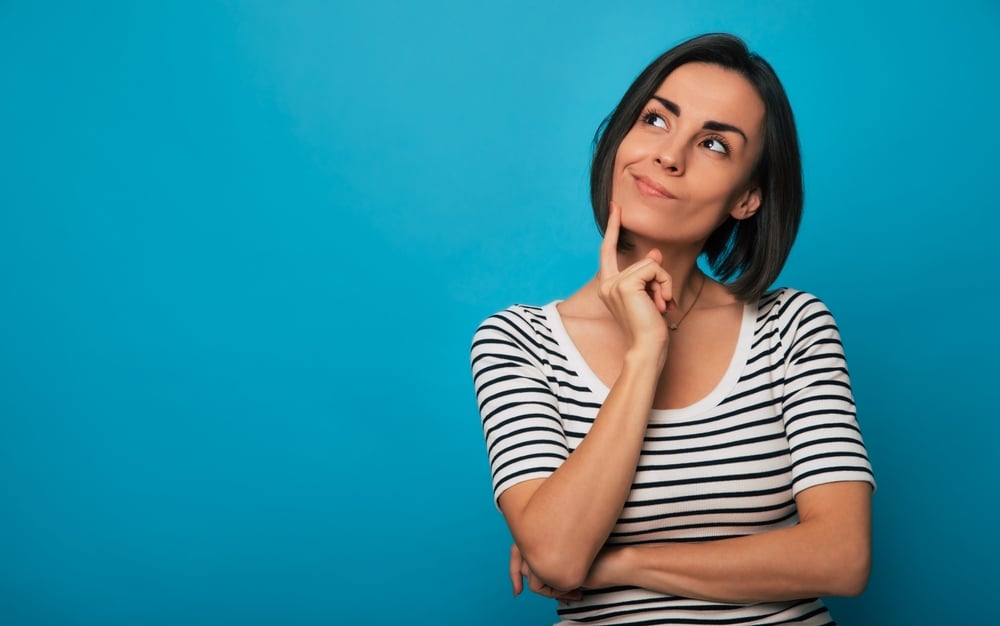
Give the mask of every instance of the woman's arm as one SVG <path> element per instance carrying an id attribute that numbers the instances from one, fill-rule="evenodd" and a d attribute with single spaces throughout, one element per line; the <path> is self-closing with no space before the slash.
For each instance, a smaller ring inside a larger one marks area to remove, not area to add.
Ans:
<path id="1" fill-rule="evenodd" d="M 699 543 L 671 543 L 608 548 L 599 556 L 583 586 L 594 588 L 622 585 L 636 586 L 669 594 L 720 602 L 741 603 L 784 600 L 825 596 L 853 596 L 861 593 L 867 582 L 871 559 L 871 486 L 868 482 L 852 481 L 822 484 L 803 491 L 795 498 L 801 522 L 796 526 L 749 536 Z"/>
<path id="2" fill-rule="evenodd" d="M 655 385 L 655 364 L 638 356 L 626 359 L 622 373 L 580 445 L 550 477 L 523 482 L 510 488 L 499 497 L 499 505 L 521 554 L 535 575 L 555 589 L 567 590 L 579 587 L 615 524 L 631 486 L 645 433 L 647 416 L 652 400 L 652 389 Z"/>
<path id="3" fill-rule="evenodd" d="M 655 249 L 645 258 L 619 272 L 617 258 L 617 240 L 620 223 L 620 210 L 613 206 L 601 251 L 600 290 L 602 299 L 626 335 L 628 345 L 621 372 L 582 442 L 548 478 L 526 481 L 509 488 L 500 495 L 499 504 L 521 554 L 533 574 L 553 588 L 561 590 L 574 589 L 582 583 L 615 524 L 630 490 L 645 435 L 647 420 L 659 376 L 666 358 L 668 335 L 662 315 L 671 299 L 670 277 L 660 265 L 662 258 Z"/>

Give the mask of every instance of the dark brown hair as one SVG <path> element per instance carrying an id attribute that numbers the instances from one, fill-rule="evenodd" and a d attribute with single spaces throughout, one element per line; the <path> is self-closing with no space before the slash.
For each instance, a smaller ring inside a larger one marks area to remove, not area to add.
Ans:
<path id="1" fill-rule="evenodd" d="M 801 218 L 804 194 L 798 139 L 792 111 L 786 93 L 770 64 L 757 54 L 751 52 L 740 38 L 727 34 L 707 34 L 690 39 L 667 51 L 645 68 L 628 89 L 615 109 L 600 125 L 594 137 L 594 151 L 591 169 L 591 199 L 596 222 L 602 234 L 607 224 L 612 187 L 614 164 L 618 147 L 656 91 L 669 74 L 682 65 L 694 62 L 713 64 L 739 73 L 753 85 L 765 105 L 763 149 L 751 175 L 751 184 L 761 188 L 761 204 L 755 215 L 743 220 L 730 217 L 709 236 L 703 251 L 713 272 L 741 299 L 751 302 L 765 293 L 782 269 L 794 242 Z"/>

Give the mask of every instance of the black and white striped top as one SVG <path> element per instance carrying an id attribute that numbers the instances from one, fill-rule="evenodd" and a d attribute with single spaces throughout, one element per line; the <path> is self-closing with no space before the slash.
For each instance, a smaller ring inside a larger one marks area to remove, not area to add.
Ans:
<path id="1" fill-rule="evenodd" d="M 629 497 L 607 544 L 637 544 L 676 541 L 704 541 L 746 535 L 794 525 L 798 522 L 794 496 L 813 485 L 839 481 L 874 481 L 857 422 L 840 335 L 831 313 L 816 296 L 782 288 L 745 307 L 738 343 L 730 365 L 715 389 L 696 404 L 680 409 L 651 410 L 643 449 Z M 583 440 L 609 390 L 587 366 L 568 336 L 553 302 L 542 307 L 515 305 L 486 319 L 476 331 L 471 348 L 471 365 L 493 478 L 494 497 L 521 481 L 548 477 Z M 832 624 L 832 620 L 820 600 L 735 605 L 680 598 L 628 586 L 587 592 L 582 600 L 558 606 L 563 623 L 643 624 Z"/>

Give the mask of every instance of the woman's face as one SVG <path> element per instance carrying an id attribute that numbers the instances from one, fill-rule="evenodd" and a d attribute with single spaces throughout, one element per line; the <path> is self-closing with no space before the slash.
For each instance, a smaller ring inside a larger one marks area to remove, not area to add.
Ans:
<path id="1" fill-rule="evenodd" d="M 674 70 L 662 83 L 618 148 L 615 161 L 612 199 L 622 208 L 622 226 L 635 235 L 662 243 L 701 243 L 729 216 L 744 220 L 754 214 L 760 204 L 760 191 L 751 184 L 750 175 L 763 147 L 764 104 L 753 86 L 740 74 L 719 66 L 702 63 L 688 63 Z"/>

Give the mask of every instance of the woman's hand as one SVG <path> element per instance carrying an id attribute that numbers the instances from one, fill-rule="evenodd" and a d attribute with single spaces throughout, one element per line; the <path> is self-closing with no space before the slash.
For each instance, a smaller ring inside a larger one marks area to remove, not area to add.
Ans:
<path id="1" fill-rule="evenodd" d="M 630 347 L 666 346 L 669 338 L 667 325 L 663 315 L 673 300 L 671 276 L 660 265 L 663 259 L 660 251 L 654 248 L 642 259 L 623 270 L 619 270 L 617 248 L 621 224 L 621 208 L 612 202 L 601 250 L 600 265 L 598 276 L 600 297 L 625 333 Z"/>
<path id="2" fill-rule="evenodd" d="M 516 544 L 512 543 L 509 570 L 514 596 L 519 595 L 524 589 L 523 577 L 528 579 L 528 589 L 540 595 L 565 601 L 579 600 L 582 596 L 582 591 L 578 589 L 566 591 L 559 590 L 546 584 L 531 572 L 530 568 L 522 556 Z"/>

